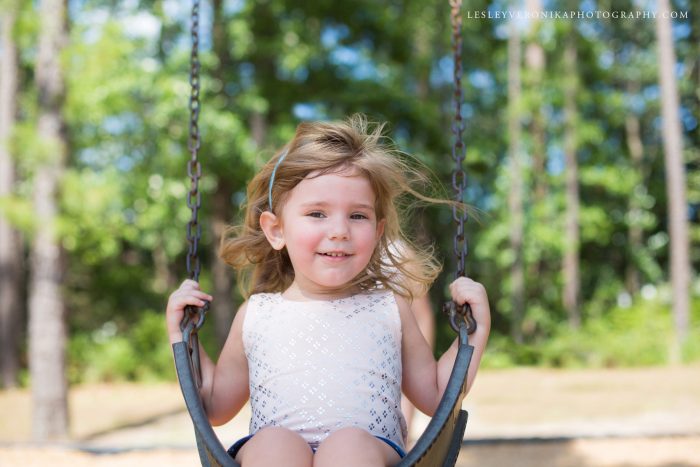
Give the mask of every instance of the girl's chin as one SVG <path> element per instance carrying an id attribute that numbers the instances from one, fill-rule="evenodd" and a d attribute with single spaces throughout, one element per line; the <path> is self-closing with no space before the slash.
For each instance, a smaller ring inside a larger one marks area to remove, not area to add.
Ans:
<path id="1" fill-rule="evenodd" d="M 325 278 L 315 282 L 315 284 L 309 286 L 305 292 L 311 295 L 316 295 L 320 297 L 329 297 L 338 298 L 338 296 L 348 296 L 355 292 L 355 287 L 350 285 L 351 279 L 345 279 L 333 280 L 330 278 Z"/>

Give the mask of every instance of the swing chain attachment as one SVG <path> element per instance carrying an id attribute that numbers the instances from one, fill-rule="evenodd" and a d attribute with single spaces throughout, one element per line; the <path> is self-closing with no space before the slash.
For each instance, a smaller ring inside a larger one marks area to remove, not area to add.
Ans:
<path id="1" fill-rule="evenodd" d="M 206 314 L 209 309 L 209 302 L 205 302 L 204 307 L 186 306 L 184 316 L 180 324 L 180 328 L 182 332 L 183 338 L 189 352 L 191 368 L 197 388 L 201 387 L 202 383 L 201 368 L 199 352 L 198 336 L 198 332 L 204 323 Z"/>
<path id="2" fill-rule="evenodd" d="M 463 101 L 462 90 L 462 27 L 461 0 L 450 0 L 451 12 L 452 40 L 454 70 L 453 75 L 453 104 L 455 112 L 452 127 L 453 138 L 452 157 L 454 164 L 454 169 L 452 175 L 452 185 L 457 203 L 452 208 L 454 220 L 456 224 L 456 233 L 453 240 L 454 254 L 457 259 L 457 267 L 455 273 L 455 279 L 464 276 L 468 247 L 465 232 L 465 224 L 467 220 L 467 214 L 464 205 L 464 195 L 466 187 L 466 176 L 463 166 L 466 148 L 463 139 L 465 127 L 461 111 Z M 476 331 L 476 322 L 472 315 L 471 309 L 468 304 L 460 305 L 453 302 L 443 304 L 443 310 L 449 317 L 451 327 L 459 334 L 458 318 L 466 321 L 469 335 Z"/>
<path id="3" fill-rule="evenodd" d="M 193 0 L 191 17 L 192 45 L 190 61 L 190 80 L 191 92 L 189 102 L 190 117 L 188 147 L 190 155 L 187 165 L 187 172 L 191 182 L 190 189 L 187 195 L 187 205 L 191 210 L 191 217 L 187 226 L 187 232 L 188 252 L 186 258 L 187 275 L 191 280 L 198 281 L 201 267 L 198 252 L 198 248 L 201 238 L 201 226 L 198 220 L 198 214 L 201 207 L 201 194 L 199 190 L 199 182 L 201 175 L 201 165 L 198 159 L 198 153 L 201 143 L 198 122 L 200 110 L 200 63 L 198 55 L 199 41 L 199 12 L 200 0 Z M 197 387 L 201 387 L 202 382 L 198 338 L 198 332 L 204 323 L 206 314 L 209 308 L 208 301 L 203 307 L 187 306 L 180 327 L 183 334 L 183 340 L 188 348 L 190 362 Z"/>
<path id="4" fill-rule="evenodd" d="M 451 328 L 457 333 L 459 334 L 459 325 L 460 321 L 465 321 L 467 328 L 467 333 L 472 334 L 476 329 L 476 322 L 472 314 L 469 304 L 458 305 L 454 301 L 450 301 L 443 304 L 443 311 L 448 317 Z"/>

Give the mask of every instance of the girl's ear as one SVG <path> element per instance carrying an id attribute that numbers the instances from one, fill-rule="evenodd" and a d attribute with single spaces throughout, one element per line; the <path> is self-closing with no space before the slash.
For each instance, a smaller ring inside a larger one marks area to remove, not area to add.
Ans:
<path id="1" fill-rule="evenodd" d="M 282 227 L 280 219 L 276 215 L 269 211 L 264 211 L 260 216 L 260 226 L 273 249 L 280 250 L 285 246 Z"/>

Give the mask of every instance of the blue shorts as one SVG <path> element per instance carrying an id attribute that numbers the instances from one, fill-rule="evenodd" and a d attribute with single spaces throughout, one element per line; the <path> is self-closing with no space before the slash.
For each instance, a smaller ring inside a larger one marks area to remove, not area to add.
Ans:
<path id="1" fill-rule="evenodd" d="M 228 450 L 228 454 L 231 458 L 235 458 L 237 454 L 244 444 L 251 439 L 254 435 L 249 435 L 240 439 L 233 444 Z M 406 457 L 406 452 L 397 444 L 391 440 L 380 436 L 373 436 L 382 441 L 388 445 L 396 451 L 401 458 Z M 316 449 L 312 448 L 312 449 L 315 454 Z"/>

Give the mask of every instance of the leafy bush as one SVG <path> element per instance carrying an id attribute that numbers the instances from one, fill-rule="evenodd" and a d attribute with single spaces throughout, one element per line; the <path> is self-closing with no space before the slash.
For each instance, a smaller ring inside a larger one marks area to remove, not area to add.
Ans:
<path id="1" fill-rule="evenodd" d="M 554 367 L 619 367 L 664 365 L 671 361 L 670 352 L 673 334 L 673 320 L 670 305 L 658 298 L 644 299 L 640 297 L 631 306 L 617 306 L 597 318 L 589 319 L 578 332 L 574 332 L 565 324 L 561 324 L 550 337 L 535 343 L 516 345 L 511 339 L 501 336 L 493 336 L 484 357 L 484 367 L 499 368 L 518 365 L 536 365 Z M 688 336 L 681 351 L 681 360 L 686 363 L 700 360 L 700 298 L 692 301 L 691 323 Z"/>
<path id="2" fill-rule="evenodd" d="M 174 379 L 174 367 L 170 348 L 168 344 L 162 314 L 152 311 L 147 311 L 142 314 L 139 320 L 121 333 L 113 322 L 108 322 L 95 332 L 77 334 L 70 339 L 69 348 L 69 380 L 74 383 L 89 381 L 117 381 Z"/>

